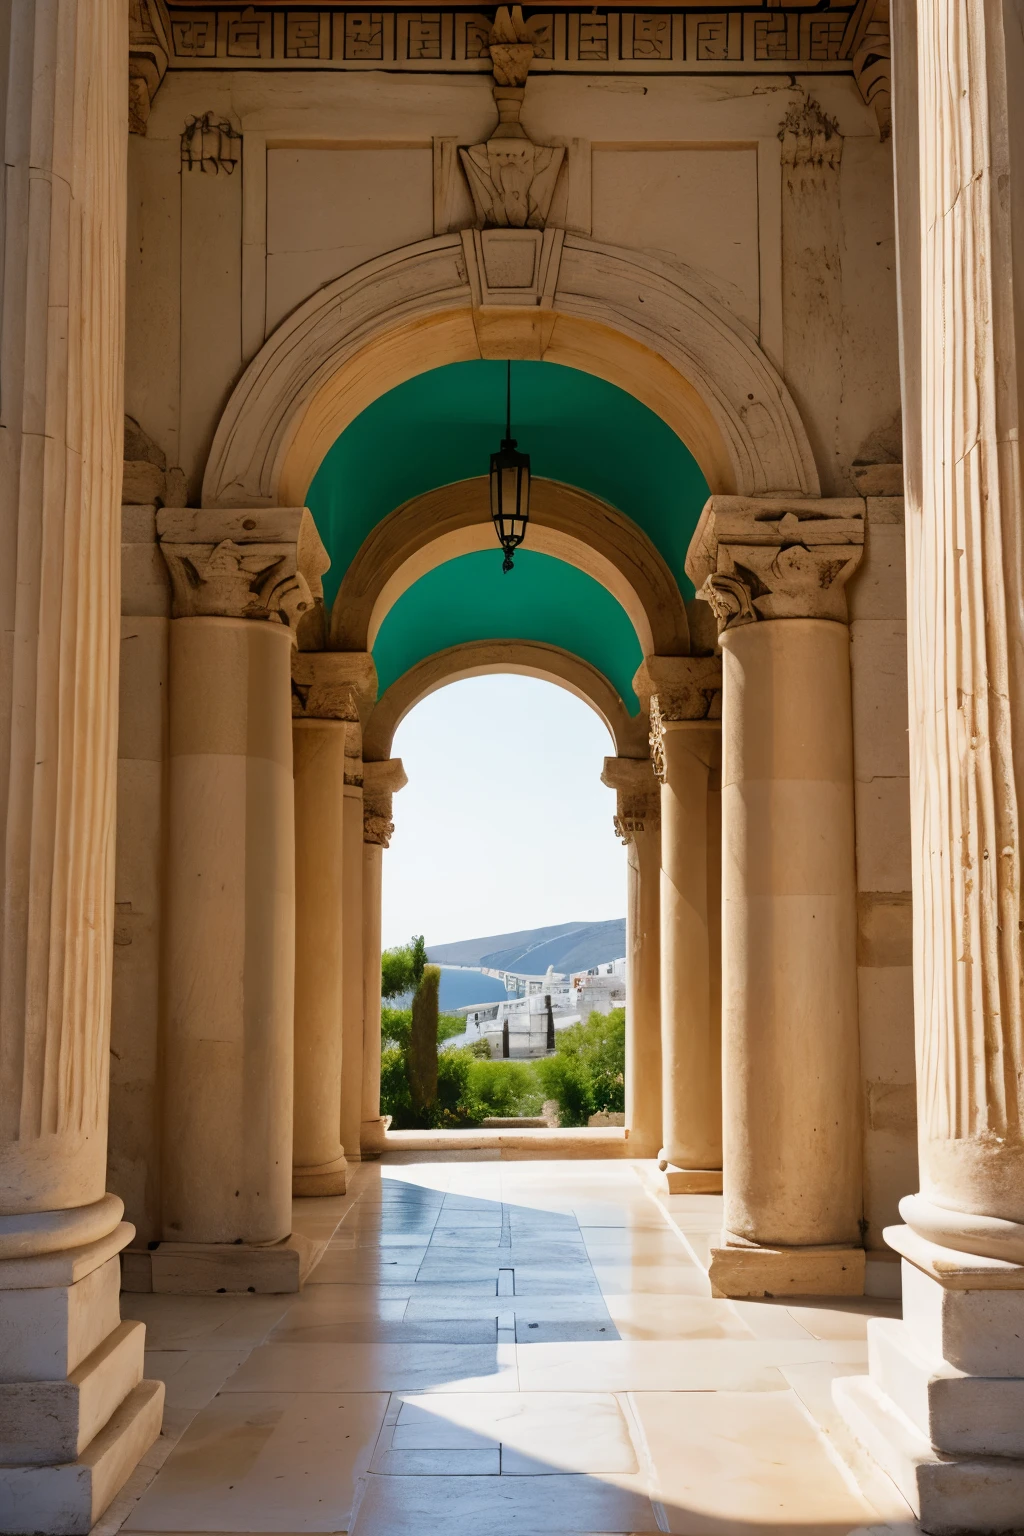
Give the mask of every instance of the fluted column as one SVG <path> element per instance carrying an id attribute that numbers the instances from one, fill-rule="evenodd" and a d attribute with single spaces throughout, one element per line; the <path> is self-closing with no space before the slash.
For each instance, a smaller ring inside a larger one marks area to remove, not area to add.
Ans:
<path id="1" fill-rule="evenodd" d="M 617 791 L 615 831 L 627 848 L 627 988 L 625 1070 L 625 1118 L 630 1156 L 641 1158 L 656 1158 L 662 1144 L 662 1061 L 660 983 L 660 911 L 661 837 L 660 788 L 649 759 L 605 758 L 601 781 Z"/>
<path id="2" fill-rule="evenodd" d="M 662 1074 L 662 1144 L 659 1161 L 664 1187 L 671 1193 L 720 1191 L 721 1185 L 721 1024 L 712 972 L 712 946 L 717 926 L 718 890 L 709 886 L 709 875 L 717 875 L 718 862 L 708 857 L 708 800 L 713 776 L 717 778 L 720 743 L 721 660 L 713 657 L 651 657 L 646 660 L 633 684 L 649 706 L 654 771 L 660 783 L 661 840 L 660 939 Z"/>
<path id="3" fill-rule="evenodd" d="M 306 652 L 293 654 L 292 666 L 296 847 L 295 1065 L 292 1187 L 297 1196 L 322 1196 L 345 1192 L 348 1165 L 342 1139 L 343 1021 L 345 1006 L 345 927 L 351 916 L 345 906 L 346 836 L 351 834 L 345 816 L 346 784 L 359 753 L 359 705 L 376 695 L 376 677 L 371 658 L 365 653 Z"/>
<path id="4" fill-rule="evenodd" d="M 286 1243 L 291 1230 L 293 1037 L 295 969 L 295 808 L 293 779 L 291 663 L 295 626 L 314 608 L 326 557 L 305 509 L 204 511 L 163 509 L 156 523 L 174 589 L 170 645 L 169 808 L 164 1066 L 163 1240 L 152 1256 L 154 1289 L 190 1291 L 297 1289 L 301 1256 Z"/>
<path id="5" fill-rule="evenodd" d="M 863 501 L 715 497 L 707 504 L 687 566 L 719 618 L 723 665 L 722 831 L 724 1156 L 724 1230 L 722 1247 L 712 1248 L 711 1281 L 719 1292 L 731 1295 L 856 1293 L 862 1291 L 860 1101 L 856 969 L 856 904 L 851 696 L 845 584 L 859 562 L 863 543 Z"/>
<path id="6" fill-rule="evenodd" d="M 0 795 L 4 841 L 0 913 L 0 1531 L 85 1534 L 159 1433 L 164 1387 L 142 1379 L 144 1327 L 119 1321 L 119 1253 L 133 1235 L 120 1199 L 105 1192 L 113 919 L 123 342 L 127 16 L 121 0 L 27 0 L 7 12 L 2 320 L 0 339 L 3 429 L 0 433 L 0 620 Z"/>
<path id="7" fill-rule="evenodd" d="M 885 1238 L 903 1255 L 903 1323 L 879 1320 L 870 1327 L 870 1379 L 853 1379 L 836 1395 L 849 1422 L 905 1493 L 927 1532 L 986 1532 L 1019 1528 L 1024 1518 L 1024 1009 L 1022 1005 L 1021 808 L 1024 799 L 1024 571 L 1021 560 L 1024 315 L 1024 117 L 1020 108 L 1024 58 L 1018 6 L 937 0 L 899 17 L 894 90 L 900 247 L 911 255 L 901 269 L 907 492 L 909 700 L 920 1191 L 900 1202 L 906 1225 L 887 1229 Z"/>
<path id="8" fill-rule="evenodd" d="M 363 928 L 363 1025 L 361 1149 L 364 1155 L 374 1156 L 384 1149 L 385 1126 L 380 1111 L 381 1033 L 381 934 L 382 856 L 393 834 L 392 796 L 408 782 L 401 759 L 363 763 L 363 877 L 362 900 Z"/>

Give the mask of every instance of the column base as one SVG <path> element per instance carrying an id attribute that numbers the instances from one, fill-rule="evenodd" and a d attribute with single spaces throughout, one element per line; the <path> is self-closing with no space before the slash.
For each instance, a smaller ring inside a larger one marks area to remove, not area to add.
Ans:
<path id="1" fill-rule="evenodd" d="M 53 1465 L 1 1465 L 0 1475 L 0 1531 L 9 1536 L 86 1536 L 160 1434 L 165 1392 L 163 1381 L 141 1380 L 76 1461 Z"/>
<path id="2" fill-rule="evenodd" d="M 323 1254 L 327 1240 L 319 1241 L 293 1231 L 285 1240 L 270 1246 L 161 1242 L 150 1252 L 134 1250 L 124 1256 L 123 1287 L 126 1291 L 186 1295 L 247 1294 L 296 1293 Z"/>
<path id="3" fill-rule="evenodd" d="M 293 1196 L 302 1198 L 340 1195 L 346 1193 L 348 1178 L 348 1162 L 344 1154 L 330 1162 L 318 1165 L 294 1166 L 293 1171 L 292 1190 Z"/>
<path id="4" fill-rule="evenodd" d="M 720 1194 L 723 1190 L 723 1173 L 721 1169 L 694 1169 L 684 1168 L 661 1160 L 651 1182 L 658 1191 L 672 1195 L 679 1194 Z"/>
<path id="5" fill-rule="evenodd" d="M 385 1149 L 385 1139 L 386 1133 L 391 1123 L 392 1116 L 380 1116 L 372 1119 L 362 1121 L 360 1133 L 360 1147 L 363 1158 L 377 1158 Z"/>
<path id="6" fill-rule="evenodd" d="M 863 1248 L 835 1246 L 766 1247 L 751 1245 L 711 1247 L 709 1273 L 713 1296 L 743 1298 L 793 1296 L 864 1295 L 865 1255 Z"/>
<path id="7" fill-rule="evenodd" d="M 885 1238 L 903 1257 L 904 1321 L 873 1319 L 869 1325 L 869 1377 L 845 1378 L 833 1384 L 834 1399 L 850 1428 L 908 1500 L 929 1536 L 979 1536 L 1024 1530 L 1024 1266 L 941 1248 L 906 1227 L 886 1229 Z"/>
<path id="8" fill-rule="evenodd" d="M 842 1377 L 833 1382 L 833 1397 L 849 1428 L 899 1490 L 920 1521 L 922 1531 L 931 1536 L 1000 1536 L 1024 1530 L 1024 1461 L 995 1457 L 954 1458 L 937 1452 L 915 1426 L 868 1377 Z"/>

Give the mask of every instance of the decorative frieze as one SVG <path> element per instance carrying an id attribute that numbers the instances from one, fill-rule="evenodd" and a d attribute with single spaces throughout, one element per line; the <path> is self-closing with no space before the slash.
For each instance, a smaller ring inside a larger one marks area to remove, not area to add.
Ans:
<path id="1" fill-rule="evenodd" d="M 888 39 L 888 22 L 877 20 L 881 0 L 861 0 L 820 9 L 817 1 L 776 8 L 769 0 L 755 0 L 743 6 L 707 4 L 667 10 L 526 9 L 523 14 L 533 50 L 530 69 L 588 73 L 779 72 L 789 63 L 800 63 L 802 72 L 854 70 L 854 49 L 864 46 L 867 25 L 873 27 L 861 75 L 873 70 L 881 45 L 880 26 Z M 487 72 L 492 69 L 494 9 L 421 11 L 323 6 L 302 9 L 256 0 L 255 5 L 185 3 L 169 6 L 171 69 L 368 69 Z M 507 47 L 522 46 L 516 38 Z"/>
<path id="2" fill-rule="evenodd" d="M 720 630 L 766 619 L 810 617 L 847 621 L 845 585 L 857 568 L 863 552 L 865 504 L 861 498 L 810 498 L 713 496 L 706 504 L 689 550 L 686 567 L 700 598 L 708 602 L 717 616 Z"/>
<path id="3" fill-rule="evenodd" d="M 157 515 L 157 534 L 172 582 L 172 614 L 173 618 L 209 616 L 266 620 L 286 625 L 293 631 L 323 603 L 322 578 L 330 563 L 310 513 L 303 508 L 201 510 L 186 508 L 163 508 Z"/>

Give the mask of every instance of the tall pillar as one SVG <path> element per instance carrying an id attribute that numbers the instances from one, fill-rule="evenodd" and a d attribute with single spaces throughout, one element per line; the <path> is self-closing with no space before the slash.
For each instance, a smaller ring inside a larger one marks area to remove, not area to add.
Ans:
<path id="1" fill-rule="evenodd" d="M 326 1196 L 345 1192 L 348 1164 L 342 1137 L 342 1099 L 345 1065 L 342 1028 L 345 1011 L 345 925 L 358 919 L 345 905 L 346 872 L 351 861 L 351 828 L 346 821 L 346 786 L 360 747 L 359 704 L 376 696 L 376 675 L 368 653 L 303 652 L 292 656 L 292 690 L 296 847 L 296 946 L 294 1058 L 295 1064 L 292 1189 L 296 1196 Z"/>
<path id="2" fill-rule="evenodd" d="M 926 1533 L 1017 1531 L 1024 1525 L 1024 1009 L 1022 1005 L 1021 808 L 1024 801 L 1024 571 L 1021 566 L 1024 315 L 1024 51 L 1018 6 L 935 1 L 897 16 L 894 89 L 907 470 L 908 622 L 915 1003 L 921 1190 L 900 1202 L 905 1225 L 886 1229 L 886 1239 L 903 1256 L 903 1322 L 873 1321 L 869 1335 L 870 1379 L 852 1378 L 836 1395 L 849 1423 L 911 1502 Z"/>
<path id="3" fill-rule="evenodd" d="M 660 896 L 661 846 L 660 790 L 650 759 L 605 758 L 601 781 L 617 791 L 615 831 L 627 848 L 627 993 L 625 1059 L 625 1122 L 630 1156 L 655 1159 L 662 1145 L 662 1063 L 660 977 Z"/>
<path id="4" fill-rule="evenodd" d="M 5 80 L 5 203 L 0 370 L 4 430 L 0 433 L 0 621 L 0 791 L 4 845 L 0 899 L 0 1531 L 77 1535 L 88 1531 L 160 1432 L 164 1386 L 142 1379 L 144 1327 L 119 1321 L 119 1252 L 133 1235 L 120 1199 L 105 1192 L 113 898 L 123 343 L 127 14 L 119 0 L 29 0 L 7 11 L 8 29 L 0 44 Z"/>
<path id="5" fill-rule="evenodd" d="M 408 782 L 401 759 L 363 763 L 363 876 L 362 899 L 363 925 L 363 1024 L 361 1152 L 365 1155 L 377 1155 L 384 1149 L 385 1124 L 380 1112 L 381 1035 L 381 942 L 382 856 L 393 834 L 392 796 Z"/>
<path id="6" fill-rule="evenodd" d="M 342 1008 L 343 1064 L 341 1106 L 341 1132 L 351 1162 L 360 1160 L 364 1069 L 364 924 L 363 901 L 364 867 L 362 757 L 350 755 L 347 763 L 342 807 L 343 819 L 343 853 Z M 361 755 L 361 741 L 357 736 L 356 745 Z"/>
<path id="7" fill-rule="evenodd" d="M 715 657 L 648 657 L 634 684 L 649 705 L 654 772 L 660 783 L 660 934 L 662 1097 L 662 1145 L 658 1159 L 664 1187 L 671 1193 L 721 1191 L 721 1022 L 715 1006 L 719 991 L 712 985 L 711 950 L 719 892 L 708 885 L 719 864 L 708 857 L 708 801 L 712 775 L 717 776 L 720 738 L 721 662 Z"/>
<path id="8" fill-rule="evenodd" d="M 861 1294 L 865 1259 L 860 1237 L 861 1171 L 852 728 L 845 584 L 862 556 L 864 501 L 713 497 L 706 508 L 687 565 L 719 618 L 723 656 L 722 931 L 725 1210 L 722 1247 L 712 1249 L 711 1283 L 722 1295 Z"/>
<path id="9" fill-rule="evenodd" d="M 169 793 L 164 1066 L 163 1240 L 151 1256 L 154 1289 L 191 1292 L 294 1290 L 300 1281 L 301 1252 L 287 1241 L 291 1230 L 293 1035 L 295 967 L 295 813 L 292 746 L 291 661 L 295 626 L 314 604 L 326 558 L 305 509 L 205 511 L 164 508 L 156 522 L 173 589 L 170 653 Z"/>

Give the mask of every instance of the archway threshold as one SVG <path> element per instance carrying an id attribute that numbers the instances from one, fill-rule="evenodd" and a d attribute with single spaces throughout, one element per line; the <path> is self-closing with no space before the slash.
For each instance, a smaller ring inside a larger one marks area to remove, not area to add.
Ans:
<path id="1" fill-rule="evenodd" d="M 620 1158 L 643 1155 L 629 1147 L 626 1131 L 622 1127 L 565 1129 L 560 1128 L 507 1130 L 483 1129 L 457 1131 L 388 1131 L 384 1137 L 383 1151 L 387 1153 L 447 1153 L 491 1151 L 501 1157 L 523 1159 L 533 1157 L 574 1159 Z"/>

